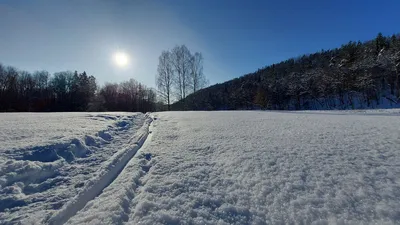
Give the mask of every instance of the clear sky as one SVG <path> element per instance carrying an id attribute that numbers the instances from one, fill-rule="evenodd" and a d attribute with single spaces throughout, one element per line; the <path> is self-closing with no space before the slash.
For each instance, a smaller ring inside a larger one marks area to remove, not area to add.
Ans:
<path id="1" fill-rule="evenodd" d="M 374 38 L 378 32 L 388 35 L 400 32 L 400 0 L 277 0 L 249 1 L 241 0 L 70 0 L 0 0 L 0 63 L 31 71 L 44 69 L 53 72 L 68 70 L 86 71 L 89 75 L 94 75 L 101 85 L 106 81 L 117 82 L 133 78 L 149 86 L 154 86 L 158 59 L 161 51 L 173 48 L 176 44 L 184 44 L 192 51 L 201 51 L 204 57 L 204 72 L 212 84 L 225 81 L 255 71 L 261 67 L 303 54 L 336 47 L 351 40 L 368 40 Z M 130 63 L 128 67 L 120 68 L 113 62 L 112 55 L 119 50 L 130 55 Z"/>

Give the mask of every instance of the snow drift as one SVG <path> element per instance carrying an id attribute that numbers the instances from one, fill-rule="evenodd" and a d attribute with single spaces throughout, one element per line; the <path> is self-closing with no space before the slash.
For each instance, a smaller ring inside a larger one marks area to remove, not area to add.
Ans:
<path id="1" fill-rule="evenodd" d="M 48 219 L 55 212 L 62 209 L 64 205 L 76 196 L 88 189 L 100 177 L 113 167 L 112 163 L 118 163 L 125 150 L 129 149 L 129 144 L 138 137 L 143 135 L 143 125 L 146 120 L 146 116 L 138 113 L 40 113 L 36 114 L 26 113 L 19 113 L 15 114 L 0 114 L 0 139 L 3 143 L 0 147 L 0 219 L 1 223 L 39 223 Z"/>

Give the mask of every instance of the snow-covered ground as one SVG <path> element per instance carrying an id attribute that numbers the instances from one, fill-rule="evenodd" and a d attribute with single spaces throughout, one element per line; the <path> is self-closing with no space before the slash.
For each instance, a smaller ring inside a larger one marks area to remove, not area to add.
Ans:
<path id="1" fill-rule="evenodd" d="M 397 110 L 381 112 L 377 111 L 369 113 L 359 111 L 333 112 L 292 112 L 288 113 L 264 112 L 177 112 L 153 114 L 156 118 L 151 126 L 152 134 L 140 150 L 117 179 L 101 195 L 68 221 L 68 224 L 114 224 L 118 223 L 137 224 L 398 224 L 400 220 L 400 153 L 398 149 L 400 142 L 400 117 L 396 117 Z"/>
<path id="2" fill-rule="evenodd" d="M 41 223 L 49 218 L 53 213 L 58 211 L 81 192 L 90 188 L 109 171 L 109 167 L 119 160 L 126 150 L 126 146 L 131 146 L 141 132 L 139 132 L 145 121 L 145 115 L 138 113 L 12 113 L 0 115 L 0 223 Z"/>
<path id="3" fill-rule="evenodd" d="M 14 223 L 25 217 L 23 223 L 78 224 L 400 224 L 400 110 L 376 110 L 371 111 L 331 111 L 277 112 L 250 111 L 234 112 L 168 112 L 150 114 L 155 118 L 148 129 L 150 121 L 145 115 L 139 114 L 129 120 L 141 127 L 112 134 L 113 140 L 125 140 L 136 134 L 134 140 L 124 148 L 140 149 L 124 158 L 131 158 L 122 171 L 118 171 L 112 183 L 101 186 L 101 178 L 73 191 L 68 189 L 72 184 L 64 181 L 51 186 L 50 199 L 65 199 L 59 207 L 52 207 L 51 201 L 36 202 L 32 199 L 28 204 L 0 210 L 0 223 L 15 218 Z M 24 177 L 19 185 L 17 181 L 7 186 L 2 186 L 0 205 L 5 205 L 4 198 L 8 196 L 4 191 L 15 192 L 12 196 L 29 195 L 22 187 L 28 179 Z M 15 164 L 36 163 L 4 149 L 2 154 Z M 93 201 L 84 194 L 86 190 L 92 190 L 90 186 L 103 189 L 95 195 Z M 62 168 L 70 166 L 85 157 L 69 161 L 63 158 L 49 163 L 64 162 Z M 82 161 L 78 170 L 84 170 L 93 166 L 88 162 Z M 21 170 L 10 168 L 7 173 L 21 177 Z M 70 210 L 75 202 L 79 202 L 79 210 Z M 111 148 L 112 143 L 100 147 L 96 150 Z M 112 159 L 106 165 L 119 165 Z M 2 175 L 1 179 L 9 179 L 10 175 Z M 45 191 L 37 192 L 44 196 L 49 195 Z M 40 217 L 42 212 L 47 213 L 45 218 Z M 110 158 L 119 153 L 109 153 Z M 35 208 L 42 210 L 37 214 Z M 55 175 L 53 179 L 63 176 Z M 34 183 L 35 187 L 42 184 Z M 65 193 L 71 193 L 64 198 Z"/>

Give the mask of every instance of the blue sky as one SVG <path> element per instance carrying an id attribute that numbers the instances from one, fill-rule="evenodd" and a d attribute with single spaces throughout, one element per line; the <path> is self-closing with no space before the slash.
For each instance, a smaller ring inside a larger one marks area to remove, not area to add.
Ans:
<path id="1" fill-rule="evenodd" d="M 170 49 L 179 44 L 186 44 L 190 50 L 202 52 L 204 57 L 204 72 L 212 84 L 225 81 L 255 71 L 259 68 L 307 53 L 338 47 L 347 41 L 368 40 L 375 37 L 379 31 L 386 35 L 400 32 L 400 1 L 396 0 L 337 0 L 333 1 L 315 0 L 243 1 L 201 0 L 122 0 L 118 1 L 96 0 L 71 0 L 67 1 L 41 0 L 32 1 L 24 0 L 0 0 L 0 63 L 31 71 L 45 69 L 52 73 L 65 70 L 85 70 L 88 74 L 95 75 L 100 84 L 107 82 L 118 82 L 132 78 L 150 86 L 154 86 L 158 57 L 162 50 Z M 118 68 L 112 60 L 112 55 L 118 51 L 123 51 L 130 55 L 131 61 L 128 68 Z"/>

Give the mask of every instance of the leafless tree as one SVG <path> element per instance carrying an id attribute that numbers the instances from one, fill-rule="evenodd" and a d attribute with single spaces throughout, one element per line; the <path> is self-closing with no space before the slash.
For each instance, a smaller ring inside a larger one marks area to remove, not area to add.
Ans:
<path id="1" fill-rule="evenodd" d="M 171 60 L 171 53 L 168 51 L 163 51 L 159 58 L 159 62 L 157 70 L 156 83 L 159 95 L 165 101 L 163 102 L 167 102 L 168 108 L 169 111 L 170 109 L 171 99 L 171 95 L 173 86 L 174 74 L 173 66 Z"/>
<path id="2" fill-rule="evenodd" d="M 167 104 L 169 111 L 171 103 L 175 100 L 185 102 L 186 97 L 190 94 L 198 91 L 208 85 L 208 81 L 203 73 L 203 57 L 201 53 L 195 52 L 193 55 L 185 45 L 177 45 L 170 51 L 163 51 L 159 57 L 159 62 L 157 70 L 156 81 L 158 92 L 162 104 Z"/>
<path id="3" fill-rule="evenodd" d="M 6 69 L 1 63 L 0 65 L 0 97 L 2 96 L 5 91 L 7 86 L 6 83 Z"/>
<path id="4" fill-rule="evenodd" d="M 172 49 L 171 55 L 171 59 L 175 74 L 174 77 L 174 83 L 177 89 L 177 96 L 179 100 L 185 99 L 188 92 L 190 71 L 191 70 L 190 63 L 191 58 L 191 54 L 187 47 L 184 45 L 180 45 L 182 46 L 177 46 Z"/>
<path id="5" fill-rule="evenodd" d="M 203 57 L 201 53 L 197 52 L 191 57 L 190 65 L 191 69 L 190 76 L 190 84 L 194 93 L 199 90 L 207 86 L 208 82 L 203 73 Z"/>

